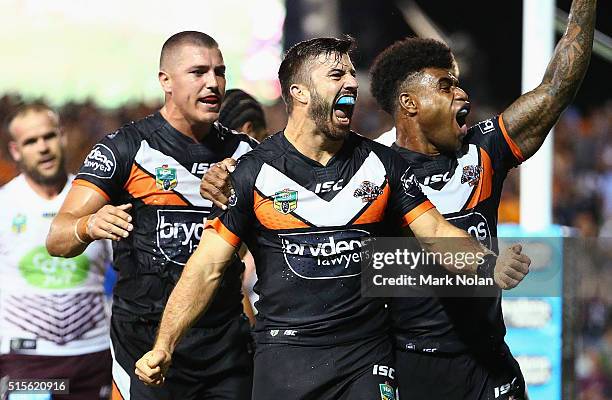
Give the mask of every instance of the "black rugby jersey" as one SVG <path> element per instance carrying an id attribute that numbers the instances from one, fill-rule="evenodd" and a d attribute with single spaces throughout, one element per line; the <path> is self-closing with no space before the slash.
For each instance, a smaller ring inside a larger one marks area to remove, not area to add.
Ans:
<path id="1" fill-rule="evenodd" d="M 479 123 L 469 129 L 462 149 L 456 157 L 441 155 L 432 157 L 405 149 L 393 144 L 392 148 L 399 152 L 402 157 L 409 162 L 423 191 L 449 222 L 458 227 L 465 230 L 497 254 L 497 217 L 503 183 L 509 170 L 524 160 L 520 150 L 508 135 L 500 116 Z M 394 298 L 391 303 L 391 314 L 396 342 L 399 349 L 432 352 L 462 352 L 470 349 L 478 351 L 495 348 L 503 342 L 506 331 L 501 308 L 501 289 L 496 297 L 460 298 L 449 297 L 407 298 Z"/>
<path id="2" fill-rule="evenodd" d="M 125 125 L 96 144 L 86 158 L 73 184 L 90 187 L 99 192 L 113 205 L 132 203 L 131 215 L 134 229 L 127 238 L 113 244 L 115 268 L 118 272 L 118 279 L 114 289 L 113 316 L 125 320 L 143 319 L 159 320 L 169 296 L 186 262 L 197 246 L 213 203 L 200 197 L 199 188 L 201 178 L 210 165 L 227 157 L 238 158 L 257 144 L 246 135 L 236 133 L 216 123 L 201 144 L 197 143 L 172 127 L 158 112 L 141 120 Z M 225 275 L 217 296 L 209 309 L 198 322 L 197 326 L 213 326 L 242 311 L 240 275 L 244 268 L 237 257 Z"/>
<path id="3" fill-rule="evenodd" d="M 325 166 L 301 155 L 281 132 L 270 137 L 240 160 L 232 178 L 236 194 L 226 212 L 215 210 L 207 226 L 213 227 L 229 243 L 237 247 L 242 240 L 254 255 L 258 279 L 255 288 L 260 297 L 256 305 L 259 312 L 255 332 L 257 342 L 321 345 L 343 343 L 386 334 L 388 327 L 387 314 L 383 299 L 362 298 L 360 294 L 361 254 L 361 239 L 372 236 L 388 236 L 392 226 L 406 225 L 433 207 L 419 189 L 407 164 L 397 153 L 386 147 L 353 133 L 349 134 L 342 148 Z"/>

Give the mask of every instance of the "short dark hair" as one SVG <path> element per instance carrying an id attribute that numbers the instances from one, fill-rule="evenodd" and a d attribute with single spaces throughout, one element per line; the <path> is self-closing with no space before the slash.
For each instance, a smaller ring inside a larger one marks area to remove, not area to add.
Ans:
<path id="1" fill-rule="evenodd" d="M 454 65 L 454 58 L 450 49 L 445 43 L 432 39 L 412 37 L 396 42 L 384 50 L 376 57 L 370 70 L 371 81 L 370 85 L 371 93 L 383 110 L 393 116 L 397 104 L 396 100 L 403 86 L 407 79 L 426 68 L 438 68 L 451 69 Z"/>
<path id="2" fill-rule="evenodd" d="M 168 58 L 177 47 L 187 44 L 190 44 L 202 46 L 208 48 L 219 48 L 218 43 L 210 36 L 202 32 L 196 31 L 183 31 L 173 35 L 165 41 L 162 47 L 160 58 L 160 70 L 165 63 L 166 63 Z"/>
<path id="3" fill-rule="evenodd" d="M 287 111 L 290 113 L 293 107 L 293 102 L 290 93 L 290 88 L 293 83 L 298 82 L 305 82 L 306 78 L 305 69 L 306 64 L 322 54 L 328 56 L 332 54 L 340 55 L 349 54 L 355 46 L 355 40 L 350 36 L 346 35 L 341 38 L 334 38 L 328 37 L 320 38 L 316 38 L 300 42 L 292 46 L 286 53 L 283 60 L 280 65 L 278 74 L 281 87 L 282 96 L 287 106 Z"/>
<path id="4" fill-rule="evenodd" d="M 227 91 L 219 113 L 219 121 L 222 125 L 234 130 L 238 129 L 246 122 L 250 121 L 255 129 L 266 129 L 265 115 L 263 109 L 257 100 L 245 91 L 238 89 L 232 89 Z"/>

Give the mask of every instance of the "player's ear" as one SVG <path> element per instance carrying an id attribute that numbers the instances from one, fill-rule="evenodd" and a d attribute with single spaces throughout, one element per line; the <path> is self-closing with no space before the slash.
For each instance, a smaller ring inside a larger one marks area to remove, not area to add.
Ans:
<path id="1" fill-rule="evenodd" d="M 249 136 L 255 132 L 252 121 L 247 121 L 245 122 L 240 127 L 239 126 L 237 130 L 238 132 L 242 132 L 248 134 L 249 134 Z"/>
<path id="2" fill-rule="evenodd" d="M 413 94 L 406 92 L 402 92 L 399 96 L 399 104 L 401 108 L 402 113 L 408 116 L 413 116 L 417 114 L 418 110 L 418 106 L 416 98 Z"/>
<path id="3" fill-rule="evenodd" d="M 165 93 L 170 94 L 171 94 L 172 90 L 171 79 L 170 75 L 166 72 L 162 70 L 161 69 L 158 73 L 158 79 L 162 88 Z"/>
<path id="4" fill-rule="evenodd" d="M 8 141 L 8 149 L 11 156 L 15 162 L 20 162 L 22 157 L 21 156 L 20 151 L 19 153 L 17 142 L 13 140 Z"/>
<path id="5" fill-rule="evenodd" d="M 306 103 L 307 105 L 310 100 L 310 92 L 305 85 L 297 84 L 292 84 L 290 87 L 290 93 L 294 100 L 300 103 L 305 105 Z"/>

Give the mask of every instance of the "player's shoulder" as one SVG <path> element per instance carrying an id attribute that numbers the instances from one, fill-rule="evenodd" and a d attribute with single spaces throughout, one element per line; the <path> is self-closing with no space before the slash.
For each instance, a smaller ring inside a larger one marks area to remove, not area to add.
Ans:
<path id="1" fill-rule="evenodd" d="M 19 174 L 19 175 L 15 177 L 5 184 L 0 187 L 0 197 L 8 201 L 12 197 L 23 193 L 26 186 L 25 178 L 23 174 Z"/>
<path id="2" fill-rule="evenodd" d="M 281 131 L 265 138 L 261 143 L 259 143 L 255 149 L 244 156 L 245 157 L 252 160 L 251 163 L 259 162 L 264 163 L 268 163 L 281 157 L 286 151 L 286 143 L 282 139 L 283 132 Z"/>
<path id="3" fill-rule="evenodd" d="M 485 146 L 490 142 L 496 138 L 496 133 L 501 133 L 502 129 L 500 125 L 500 115 L 497 115 L 481 121 L 470 127 L 464 141 L 465 144 L 473 144 L 480 147 Z"/>
<path id="4" fill-rule="evenodd" d="M 139 144 L 143 140 L 159 132 L 166 123 L 160 113 L 157 112 L 135 121 L 131 121 L 125 124 L 115 131 L 107 135 L 104 140 L 114 143 L 116 146 L 131 145 Z"/>
<path id="5" fill-rule="evenodd" d="M 389 163 L 397 162 L 402 159 L 397 152 L 387 145 L 371 139 L 367 138 L 356 133 L 352 132 L 351 140 L 354 140 L 356 143 L 356 147 L 363 151 L 370 152 L 374 153 L 380 160 L 383 164 L 387 165 Z"/>
<path id="6" fill-rule="evenodd" d="M 227 127 L 217 121 L 214 123 L 214 127 L 220 140 L 226 142 L 230 144 L 234 144 L 238 147 L 242 147 L 246 149 L 251 150 L 258 146 L 259 142 L 251 137 L 245 133 L 234 130 Z"/>

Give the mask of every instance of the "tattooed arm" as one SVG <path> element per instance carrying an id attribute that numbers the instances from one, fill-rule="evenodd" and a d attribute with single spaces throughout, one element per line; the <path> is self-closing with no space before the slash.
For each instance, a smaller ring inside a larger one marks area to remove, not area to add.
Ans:
<path id="1" fill-rule="evenodd" d="M 542 82 L 537 88 L 521 96 L 503 112 L 503 120 L 508 134 L 521 150 L 524 159 L 531 157 L 542 145 L 548 133 L 557 120 L 564 109 L 570 104 L 577 92 L 586 72 L 590 60 L 594 33 L 596 0 L 573 0 L 571 7 L 567 29 L 556 47 L 552 58 L 549 63 Z"/>

